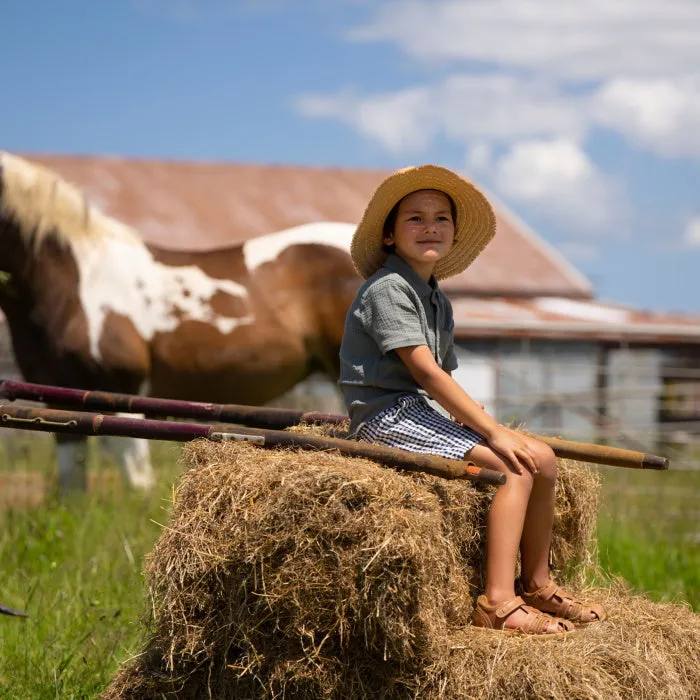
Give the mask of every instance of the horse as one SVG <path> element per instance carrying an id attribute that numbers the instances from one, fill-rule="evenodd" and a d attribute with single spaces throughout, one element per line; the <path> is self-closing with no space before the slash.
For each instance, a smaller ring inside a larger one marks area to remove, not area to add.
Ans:
<path id="1" fill-rule="evenodd" d="M 93 206 L 79 189 L 48 169 L 11 154 L 0 151 L 0 306 L 6 317 L 19 370 L 26 381 L 91 390 L 132 393 L 178 399 L 260 405 L 279 396 L 319 369 L 336 380 L 339 373 L 339 351 L 345 315 L 361 282 L 348 252 L 355 224 L 340 222 L 316 222 L 270 233 L 233 246 L 201 251 L 175 250 L 147 244 L 135 230 Z M 115 454 L 127 482 L 135 488 L 149 489 L 155 484 L 146 440 L 108 437 L 107 449 Z M 86 488 L 86 437 L 56 434 L 59 492 Z"/>

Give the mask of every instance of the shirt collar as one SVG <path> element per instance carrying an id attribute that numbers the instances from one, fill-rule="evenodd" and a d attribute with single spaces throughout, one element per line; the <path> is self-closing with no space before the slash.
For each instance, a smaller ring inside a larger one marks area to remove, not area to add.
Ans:
<path id="1" fill-rule="evenodd" d="M 402 275 L 420 297 L 429 297 L 438 290 L 437 282 L 434 276 L 431 275 L 429 282 L 424 281 L 417 272 L 396 253 L 390 253 L 383 266 Z"/>

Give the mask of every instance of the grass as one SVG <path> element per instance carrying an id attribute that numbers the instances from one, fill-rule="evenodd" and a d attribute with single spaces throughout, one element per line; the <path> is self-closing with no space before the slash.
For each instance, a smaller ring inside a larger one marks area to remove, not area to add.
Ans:
<path id="1" fill-rule="evenodd" d="M 39 508 L 0 512 L 0 603 L 28 611 L 29 619 L 0 618 L 0 698 L 64 699 L 93 698 L 110 683 L 118 664 L 140 649 L 143 632 L 139 620 L 145 600 L 141 571 L 144 557 L 161 531 L 158 523 L 167 523 L 172 484 L 179 472 L 179 445 L 153 442 L 154 467 L 160 479 L 157 492 L 147 497 L 118 489 L 104 494 L 92 494 L 63 503 L 52 501 Z M 700 472 L 641 472 L 603 468 L 603 498 L 598 530 L 600 560 L 604 571 L 626 578 L 634 588 L 657 600 L 688 600 L 695 610 L 700 610 L 700 527 L 699 515 Z M 12 468 L 18 471 L 24 468 L 52 472 L 54 463 L 50 441 L 34 438 Z M 92 469 L 114 470 L 107 462 Z M 10 469 L 0 461 L 0 472 Z"/>
<path id="2" fill-rule="evenodd" d="M 167 522 L 170 499 L 170 487 L 178 472 L 179 446 L 154 442 L 154 467 L 161 478 L 157 492 L 146 497 L 119 489 L 118 494 L 90 495 L 62 503 L 52 500 L 43 507 L 0 513 L 0 603 L 29 612 L 27 620 L 0 616 L 0 698 L 64 699 L 93 698 L 108 685 L 119 663 L 139 648 L 143 633 L 138 620 L 143 611 L 145 597 L 141 572 L 144 557 L 151 549 L 160 532 L 159 523 Z"/>
<path id="3" fill-rule="evenodd" d="M 700 470 L 677 472 L 646 472 L 603 468 L 602 505 L 598 521 L 599 560 L 603 570 L 623 577 L 630 583 L 633 589 L 646 594 L 653 600 L 676 602 L 684 600 L 690 603 L 694 610 L 700 611 Z"/>

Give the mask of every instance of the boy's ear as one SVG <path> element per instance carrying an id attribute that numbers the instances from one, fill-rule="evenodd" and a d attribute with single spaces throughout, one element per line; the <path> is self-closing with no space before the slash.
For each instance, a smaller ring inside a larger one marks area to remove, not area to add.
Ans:
<path id="1" fill-rule="evenodd" d="M 384 245 L 390 245 L 394 243 L 394 240 L 393 233 L 391 234 L 385 233 L 383 237 L 383 241 Z"/>

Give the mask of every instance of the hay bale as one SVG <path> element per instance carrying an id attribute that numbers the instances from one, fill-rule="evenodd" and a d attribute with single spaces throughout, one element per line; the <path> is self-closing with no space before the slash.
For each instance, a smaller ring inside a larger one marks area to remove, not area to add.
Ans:
<path id="1" fill-rule="evenodd" d="M 591 591 L 606 607 L 610 615 L 610 621 L 577 630 L 574 636 L 560 640 L 506 637 L 462 629 L 451 636 L 451 655 L 443 657 L 428 673 L 431 689 L 441 687 L 446 698 L 507 698 L 512 699 L 549 698 L 553 700 L 690 699 L 700 697 L 700 672 L 697 662 L 700 639 L 700 617 L 683 606 L 654 603 L 640 596 L 633 596 L 619 583 L 611 590 Z"/>
<path id="2" fill-rule="evenodd" d="M 566 640 L 504 640 L 468 627 L 473 600 L 482 587 L 484 525 L 492 490 L 422 475 L 401 474 L 370 462 L 329 453 L 264 450 L 248 445 L 201 443 L 188 444 L 184 452 L 188 464 L 178 488 L 170 522 L 156 544 L 145 569 L 151 596 L 151 640 L 145 652 L 119 674 L 102 698 L 214 698 L 515 697 L 643 697 L 652 677 L 678 698 L 691 696 L 678 689 L 696 672 L 675 654 L 700 641 L 696 617 L 674 608 L 692 628 L 688 637 L 673 633 L 664 607 L 636 599 L 635 609 L 649 624 L 626 626 L 623 603 L 615 620 Z M 580 584 L 583 569 L 591 564 L 590 546 L 596 517 L 598 488 L 596 476 L 585 467 L 563 462 L 560 473 L 552 560 L 561 580 L 568 573 Z M 621 659 L 645 667 L 645 672 L 615 670 Z M 645 645 L 653 628 L 657 648 L 650 653 Z"/>

